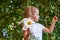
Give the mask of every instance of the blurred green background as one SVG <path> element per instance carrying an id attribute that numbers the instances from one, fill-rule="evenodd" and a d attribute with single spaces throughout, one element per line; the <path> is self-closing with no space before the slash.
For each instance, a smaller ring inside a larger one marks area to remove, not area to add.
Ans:
<path id="1" fill-rule="evenodd" d="M 39 10 L 40 15 L 39 13 L 40 17 L 39 22 L 40 23 L 47 27 L 48 29 L 51 24 L 52 18 L 55 14 L 56 15 L 58 16 L 58 22 L 57 22 L 55 27 L 53 33 L 49 34 L 47 33 L 43 33 L 43 40 L 60 40 L 60 0 L 0 0 L 0 40 L 23 40 L 23 34 L 21 25 L 17 25 L 17 23 L 15 22 L 22 20 L 23 18 L 23 14 L 26 7 L 27 6 L 31 5 L 34 6 L 38 7 L 40 11 Z"/>

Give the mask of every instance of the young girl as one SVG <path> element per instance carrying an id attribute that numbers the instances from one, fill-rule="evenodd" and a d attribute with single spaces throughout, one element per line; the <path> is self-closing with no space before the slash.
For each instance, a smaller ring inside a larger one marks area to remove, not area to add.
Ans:
<path id="1" fill-rule="evenodd" d="M 23 23 L 23 28 L 22 28 L 24 35 L 24 40 L 42 40 L 42 33 L 43 31 L 48 33 L 52 33 L 53 29 L 54 29 L 55 25 L 58 20 L 57 16 L 54 16 L 52 20 L 52 22 L 49 29 L 43 26 L 42 24 L 36 22 L 39 20 L 39 9 L 36 7 L 32 6 L 28 6 L 25 11 L 24 14 L 24 19 L 21 21 L 17 23 L 19 24 Z"/>

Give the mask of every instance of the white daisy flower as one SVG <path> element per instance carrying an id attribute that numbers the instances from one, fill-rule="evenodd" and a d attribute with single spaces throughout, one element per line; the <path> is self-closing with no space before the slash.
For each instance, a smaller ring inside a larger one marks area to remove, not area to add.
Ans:
<path id="1" fill-rule="evenodd" d="M 31 27 L 33 23 L 36 23 L 30 18 L 25 18 L 21 21 L 16 23 L 18 23 L 18 25 L 22 23 L 23 21 L 23 25 L 25 29 L 30 28 Z"/>
<path id="2" fill-rule="evenodd" d="M 26 28 L 30 28 L 31 27 L 33 23 L 35 23 L 32 19 L 28 18 L 25 20 L 24 21 L 24 25 Z"/>

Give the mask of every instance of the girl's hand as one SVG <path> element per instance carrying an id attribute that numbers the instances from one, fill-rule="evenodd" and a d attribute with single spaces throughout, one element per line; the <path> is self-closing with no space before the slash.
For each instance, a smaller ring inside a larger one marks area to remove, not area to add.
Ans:
<path id="1" fill-rule="evenodd" d="M 56 23 L 58 21 L 58 17 L 56 16 L 54 16 L 52 20 L 52 23 Z"/>

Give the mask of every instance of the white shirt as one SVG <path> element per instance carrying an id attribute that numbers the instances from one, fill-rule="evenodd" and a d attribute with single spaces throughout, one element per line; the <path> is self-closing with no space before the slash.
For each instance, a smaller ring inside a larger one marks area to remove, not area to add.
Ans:
<path id="1" fill-rule="evenodd" d="M 29 39 L 32 40 L 42 40 L 42 34 L 43 30 L 45 27 L 41 24 L 33 22 L 34 23 L 30 25 L 32 26 L 28 28 L 30 28 L 31 35 Z M 22 30 L 27 30 L 25 22 L 26 24 L 27 20 L 26 18 L 24 21 L 25 26 L 24 24 L 24 28 L 23 26 Z M 34 36 L 34 37 L 33 38 L 33 36 Z"/>
<path id="2" fill-rule="evenodd" d="M 36 39 L 30 39 L 33 40 L 42 40 L 42 32 L 45 27 L 42 25 L 38 23 L 35 23 L 35 25 L 34 23 L 30 29 L 31 33 L 35 38 Z"/>

